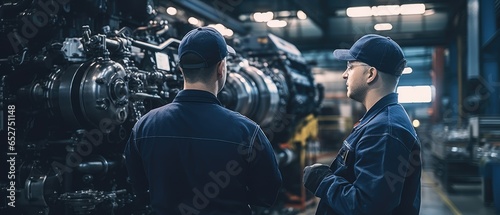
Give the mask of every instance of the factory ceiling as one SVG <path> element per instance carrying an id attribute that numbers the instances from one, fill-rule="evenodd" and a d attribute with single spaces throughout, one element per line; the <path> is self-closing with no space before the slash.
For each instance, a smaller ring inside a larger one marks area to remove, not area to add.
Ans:
<path id="1" fill-rule="evenodd" d="M 464 16 L 466 5 L 466 0 L 422 0 L 418 1 L 408 0 L 306 0 L 174 0 L 161 2 L 161 6 L 167 8 L 171 6 L 185 10 L 187 17 L 192 16 L 198 18 L 201 24 L 222 24 L 235 35 L 261 34 L 272 33 L 294 44 L 303 52 L 308 53 L 309 58 L 316 60 L 319 66 L 324 64 L 321 59 L 328 63 L 327 67 L 338 69 L 344 69 L 346 65 L 332 60 L 331 50 L 338 48 L 348 48 L 358 39 L 365 34 L 374 33 L 391 37 L 401 45 L 408 60 L 408 64 L 413 67 L 414 73 L 410 84 L 431 84 L 430 72 L 432 65 L 431 56 L 435 46 L 447 46 L 458 31 L 464 31 L 460 28 L 466 20 Z M 390 29 L 381 31 L 375 29 L 377 24 Z M 362 13 L 352 13 L 356 8 L 347 10 L 355 6 Z M 415 4 L 419 4 L 425 8 L 414 8 Z M 270 23 L 268 19 L 277 20 Z"/>

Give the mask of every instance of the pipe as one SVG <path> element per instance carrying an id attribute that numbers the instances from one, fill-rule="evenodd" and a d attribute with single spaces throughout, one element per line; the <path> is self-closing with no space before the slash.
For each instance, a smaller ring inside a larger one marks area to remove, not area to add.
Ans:
<path id="1" fill-rule="evenodd" d="M 457 64 L 458 89 L 458 115 L 459 115 L 457 124 L 460 128 L 462 125 L 462 117 L 464 116 L 463 109 L 463 102 L 462 98 L 463 96 L 462 87 L 463 83 L 462 70 L 462 63 L 463 59 L 462 58 L 463 52 L 462 37 L 459 35 L 457 39 L 457 46 L 458 52 L 457 56 L 458 60 Z"/>
<path id="2" fill-rule="evenodd" d="M 153 51 L 159 52 L 163 50 L 167 47 L 174 43 L 180 44 L 180 40 L 172 38 L 170 38 L 158 45 L 156 45 L 140 41 L 134 40 L 132 40 L 132 45 L 137 47 L 147 49 Z"/>

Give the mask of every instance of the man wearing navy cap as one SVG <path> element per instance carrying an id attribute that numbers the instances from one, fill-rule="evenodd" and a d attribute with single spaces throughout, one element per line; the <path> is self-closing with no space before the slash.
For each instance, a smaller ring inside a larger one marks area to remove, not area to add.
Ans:
<path id="1" fill-rule="evenodd" d="M 420 142 L 405 110 L 398 102 L 398 97 L 395 91 L 398 82 L 406 63 L 405 57 L 399 45 L 390 38 L 372 34 L 368 34 L 357 40 L 349 50 L 341 49 L 333 51 L 334 57 L 341 60 L 347 61 L 347 68 L 342 75 L 346 81 L 348 97 L 363 104 L 367 111 L 345 140 L 335 159 L 331 165 L 315 164 L 304 168 L 304 186 L 321 199 L 316 214 L 324 215 L 341 214 L 394 214 L 415 215 L 419 214 L 421 192 L 421 171 Z"/>
<path id="2" fill-rule="evenodd" d="M 135 194 L 139 200 L 150 197 L 152 210 L 156 214 L 166 215 L 187 214 L 215 214 L 219 215 L 238 214 L 251 214 L 251 205 L 269 207 L 274 203 L 282 182 L 274 152 L 267 138 L 257 124 L 239 113 L 228 110 L 221 105 L 216 96 L 224 86 L 227 72 L 225 58 L 230 53 L 234 53 L 234 49 L 227 45 L 221 34 L 213 28 L 205 27 L 192 30 L 185 35 L 179 46 L 180 67 L 184 77 L 184 88 L 171 103 L 159 108 L 152 110 L 139 120 L 134 127 L 125 149 L 126 165 Z"/>

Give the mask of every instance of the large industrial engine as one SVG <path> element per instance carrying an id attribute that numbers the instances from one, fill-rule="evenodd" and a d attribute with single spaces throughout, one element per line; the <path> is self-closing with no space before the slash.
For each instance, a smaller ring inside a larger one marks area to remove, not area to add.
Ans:
<path id="1" fill-rule="evenodd" d="M 177 47 L 182 36 L 168 21 L 159 19 L 151 1 L 115 1 L 28 0 L 22 1 L 5 1 L 0 7 L 0 104 L 1 160 L 0 193 L 1 197 L 0 214 L 149 214 L 148 206 L 138 204 L 127 181 L 127 173 L 123 163 L 123 150 L 131 128 L 138 119 L 152 109 L 169 103 L 182 88 L 183 78 L 177 67 Z M 298 125 L 305 117 L 314 113 L 319 105 L 321 96 L 310 71 L 295 47 L 273 35 L 261 37 L 246 37 L 234 42 L 239 54 L 228 59 L 229 73 L 225 89 L 219 95 L 219 99 L 227 108 L 240 112 L 260 124 L 273 144 L 281 167 L 290 164 L 299 156 L 292 148 L 279 147 L 292 138 Z M 296 182 L 288 190 L 294 190 L 298 186 Z"/>

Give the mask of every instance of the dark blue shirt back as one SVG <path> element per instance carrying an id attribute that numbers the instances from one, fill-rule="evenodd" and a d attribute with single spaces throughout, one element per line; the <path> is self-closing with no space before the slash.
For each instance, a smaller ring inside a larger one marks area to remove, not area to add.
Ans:
<path id="1" fill-rule="evenodd" d="M 224 108 L 213 94 L 205 91 L 193 90 L 183 90 L 176 97 L 173 102 L 162 107 L 152 110 L 138 121 L 133 129 L 125 150 L 127 168 L 134 190 L 140 199 L 148 196 L 145 190 L 149 189 L 152 209 L 157 214 L 251 214 L 250 205 L 269 206 L 273 204 L 275 200 L 282 181 L 281 177 L 273 150 L 268 140 L 258 125 L 246 117 L 236 112 Z"/>

